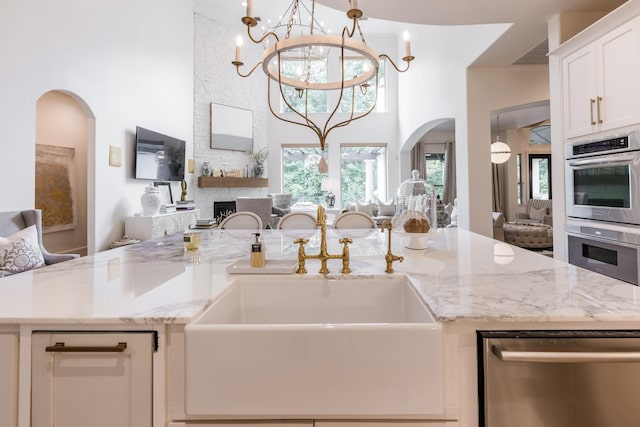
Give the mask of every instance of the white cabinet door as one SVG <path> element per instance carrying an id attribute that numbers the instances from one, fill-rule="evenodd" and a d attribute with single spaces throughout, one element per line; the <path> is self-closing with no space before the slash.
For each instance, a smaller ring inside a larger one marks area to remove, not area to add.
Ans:
<path id="1" fill-rule="evenodd" d="M 565 137 L 572 138 L 619 128 L 640 123 L 640 77 L 637 72 L 637 68 L 640 64 L 640 16 L 610 32 L 601 38 L 563 59 L 563 88 Z"/>
<path id="2" fill-rule="evenodd" d="M 595 114 L 595 104 L 597 100 L 597 81 L 596 76 L 597 62 L 595 45 L 589 45 L 566 58 L 563 62 L 565 134 L 567 138 L 581 136 L 594 132 L 596 123 Z"/>
<path id="3" fill-rule="evenodd" d="M 17 422 L 18 371 L 18 338 L 17 333 L 0 333 L 0 427 L 17 427 Z"/>
<path id="4" fill-rule="evenodd" d="M 51 333 L 37 332 L 32 335 L 32 382 L 31 427 L 66 427 L 107 427 L 120 426 L 143 427 L 152 425 L 152 369 L 153 335 L 149 333 Z"/>
<path id="5" fill-rule="evenodd" d="M 598 44 L 599 59 L 597 72 L 599 85 L 598 92 L 600 97 L 596 112 L 596 116 L 603 131 L 640 123 L 640 76 L 638 70 L 640 51 L 640 18 L 637 18 L 609 33 L 600 40 Z"/>

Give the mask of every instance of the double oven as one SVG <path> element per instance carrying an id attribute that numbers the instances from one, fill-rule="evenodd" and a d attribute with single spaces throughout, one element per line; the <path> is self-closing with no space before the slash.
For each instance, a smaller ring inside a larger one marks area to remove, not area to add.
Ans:
<path id="1" fill-rule="evenodd" d="M 609 138 L 572 143 L 565 146 L 566 193 L 566 210 L 568 218 L 582 220 L 580 225 L 567 224 L 569 262 L 637 285 L 639 284 L 640 247 L 640 130 L 627 134 Z"/>

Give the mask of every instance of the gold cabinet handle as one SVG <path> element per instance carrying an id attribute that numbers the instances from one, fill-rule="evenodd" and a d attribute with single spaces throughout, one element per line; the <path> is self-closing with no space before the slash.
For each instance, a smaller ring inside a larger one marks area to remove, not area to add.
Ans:
<path id="1" fill-rule="evenodd" d="M 593 107 L 596 102 L 596 100 L 592 98 L 590 98 L 590 116 L 591 124 L 592 126 L 596 124 L 596 123 L 594 120 Z"/>
<path id="2" fill-rule="evenodd" d="M 603 120 L 601 118 L 601 103 L 603 99 L 601 96 L 598 96 L 597 99 L 597 119 L 598 119 L 597 123 L 599 124 L 603 123 Z"/>
<path id="3" fill-rule="evenodd" d="M 121 342 L 114 346 L 65 346 L 65 342 L 58 342 L 51 346 L 47 346 L 45 349 L 46 352 L 124 352 L 127 347 L 127 343 Z"/>

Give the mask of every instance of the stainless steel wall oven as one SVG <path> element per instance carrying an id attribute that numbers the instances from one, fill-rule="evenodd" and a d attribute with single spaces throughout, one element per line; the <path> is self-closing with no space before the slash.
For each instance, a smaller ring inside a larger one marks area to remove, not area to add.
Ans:
<path id="1" fill-rule="evenodd" d="M 566 209 L 569 217 L 618 223 L 640 225 L 640 131 L 634 131 L 627 135 L 604 139 L 585 141 L 565 145 L 566 178 Z"/>

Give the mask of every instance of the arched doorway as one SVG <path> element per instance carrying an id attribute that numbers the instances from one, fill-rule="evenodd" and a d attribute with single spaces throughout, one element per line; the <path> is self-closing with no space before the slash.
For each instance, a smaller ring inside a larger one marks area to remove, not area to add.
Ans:
<path id="1" fill-rule="evenodd" d="M 94 122 L 93 115 L 87 105 L 75 95 L 64 91 L 54 90 L 43 94 L 38 100 L 36 106 L 36 130 L 35 207 L 43 210 L 43 243 L 48 250 L 59 253 L 74 253 L 87 254 L 88 218 L 88 184 L 89 180 L 88 149 L 93 142 Z"/>
<path id="2" fill-rule="evenodd" d="M 433 184 L 436 188 L 436 192 L 445 203 L 453 203 L 457 196 L 456 183 L 455 128 L 455 119 L 441 119 L 424 124 L 411 136 L 415 137 L 415 142 L 412 146 L 406 145 L 410 152 L 410 170 L 416 169 L 420 172 L 420 176 Z"/>

